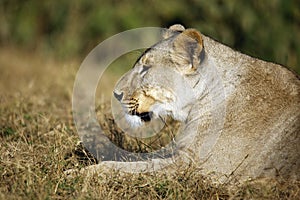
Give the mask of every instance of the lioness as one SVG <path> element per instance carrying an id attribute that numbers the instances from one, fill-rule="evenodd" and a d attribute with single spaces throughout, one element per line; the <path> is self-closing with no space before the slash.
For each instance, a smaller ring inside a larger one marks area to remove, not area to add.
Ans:
<path id="1" fill-rule="evenodd" d="M 144 52 L 134 65 L 133 69 L 126 73 L 119 81 L 114 90 L 114 95 L 121 105 L 128 124 L 133 127 L 139 127 L 151 122 L 152 120 L 169 116 L 182 122 L 181 133 L 176 139 L 178 151 L 176 156 L 197 163 L 204 173 L 213 172 L 224 177 L 232 176 L 240 178 L 267 176 L 281 176 L 287 178 L 300 178 L 300 81 L 296 74 L 282 66 L 272 63 L 263 61 L 240 53 L 203 35 L 195 29 L 186 29 L 181 25 L 172 25 L 163 35 L 163 39 Z M 137 169 L 144 168 L 146 163 L 129 163 Z M 163 163 L 164 159 L 155 159 L 149 166 L 155 168 L 156 163 Z M 116 162 L 105 162 L 109 165 Z"/>

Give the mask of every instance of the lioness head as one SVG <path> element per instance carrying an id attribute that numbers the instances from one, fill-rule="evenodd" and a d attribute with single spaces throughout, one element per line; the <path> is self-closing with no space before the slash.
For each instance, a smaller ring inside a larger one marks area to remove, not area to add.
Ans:
<path id="1" fill-rule="evenodd" d="M 187 108 L 195 99 L 192 91 L 197 81 L 194 80 L 205 58 L 205 52 L 203 46 L 203 42 L 201 34 L 197 31 L 193 29 L 185 29 L 180 25 L 173 25 L 164 34 L 162 40 L 145 51 L 136 62 L 131 70 L 124 75 L 118 82 L 113 92 L 115 97 L 121 104 L 127 120 L 132 126 L 137 126 L 150 121 L 154 118 L 165 116 L 170 116 L 176 120 L 184 121 L 188 114 Z"/>

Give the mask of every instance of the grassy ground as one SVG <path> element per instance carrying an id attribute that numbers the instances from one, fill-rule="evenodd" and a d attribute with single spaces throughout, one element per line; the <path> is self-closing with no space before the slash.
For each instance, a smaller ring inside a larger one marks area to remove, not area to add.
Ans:
<path id="1" fill-rule="evenodd" d="M 300 199 L 300 183 L 281 180 L 255 180 L 233 186 L 225 185 L 217 185 L 199 174 L 199 169 L 194 166 L 189 166 L 185 168 L 179 168 L 175 174 L 169 175 L 158 172 L 154 174 L 121 174 L 115 171 L 107 172 L 89 177 L 79 174 L 69 177 L 63 172 L 68 169 L 78 169 L 95 163 L 94 159 L 89 159 L 77 144 L 79 140 L 72 120 L 71 103 L 72 89 L 75 75 L 80 63 L 61 63 L 47 57 L 35 55 L 29 52 L 22 52 L 11 48 L 0 49 L 0 191 L 0 199 L 121 199 L 250 199 Z"/>

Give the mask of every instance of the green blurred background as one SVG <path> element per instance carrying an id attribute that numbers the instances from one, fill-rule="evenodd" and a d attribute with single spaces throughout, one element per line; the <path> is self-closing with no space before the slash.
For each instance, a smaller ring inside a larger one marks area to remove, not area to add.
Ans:
<path id="1" fill-rule="evenodd" d="M 32 52 L 41 52 L 61 60 L 77 58 L 83 59 L 91 49 L 105 39 L 122 31 L 134 28 L 151 26 L 160 27 L 167 27 L 175 23 L 180 23 L 187 27 L 192 27 L 217 40 L 244 53 L 266 60 L 275 62 L 291 67 L 300 74 L 299 62 L 300 58 L 300 2 L 296 0 L 272 0 L 268 1 L 256 0 L 251 1 L 247 0 L 185 0 L 181 1 L 169 0 L 133 0 L 129 1 L 107 0 L 92 1 L 76 0 L 71 1 L 67 0 L 0 0 L 0 41 L 1 47 L 12 46 Z"/>

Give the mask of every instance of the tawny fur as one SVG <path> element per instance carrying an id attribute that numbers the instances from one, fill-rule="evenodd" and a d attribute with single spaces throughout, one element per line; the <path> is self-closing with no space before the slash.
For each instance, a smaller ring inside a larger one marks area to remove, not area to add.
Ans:
<path id="1" fill-rule="evenodd" d="M 263 61 L 240 53 L 201 34 L 193 29 L 184 30 L 182 25 L 174 25 L 164 34 L 164 40 L 154 46 L 140 58 L 135 67 L 122 78 L 114 91 L 123 94 L 123 100 L 130 100 L 136 93 L 141 95 L 134 99 L 138 101 L 137 111 L 145 112 L 152 111 L 158 115 L 169 115 L 177 120 L 181 120 L 184 124 L 182 130 L 192 137 L 178 139 L 178 146 L 182 145 L 182 149 L 179 153 L 179 158 L 186 156 L 187 160 L 191 160 L 199 165 L 205 173 L 213 172 L 221 177 L 233 176 L 238 179 L 244 179 L 264 176 L 268 177 L 281 176 L 287 178 L 300 178 L 300 81 L 297 75 L 282 66 L 272 63 Z M 222 106 L 226 108 L 224 115 L 224 123 L 221 130 L 217 130 L 219 135 L 212 149 L 208 150 L 206 142 L 211 133 L 211 127 L 216 126 L 212 113 L 215 107 Z M 155 169 L 158 163 L 175 162 L 163 160 L 155 160 L 147 162 L 121 163 L 112 163 L 120 168 L 131 166 L 132 170 L 144 170 L 146 166 Z M 209 72 L 211 68 L 215 69 L 221 83 L 221 89 Z M 186 141 L 192 141 L 187 149 L 183 148 Z M 208 83 L 214 92 L 212 96 L 207 88 Z M 216 99 L 216 105 L 211 103 L 212 99 Z M 145 65 L 149 66 L 146 76 Z M 207 154 L 200 156 L 205 150 Z M 201 53 L 206 56 L 201 57 Z"/>

